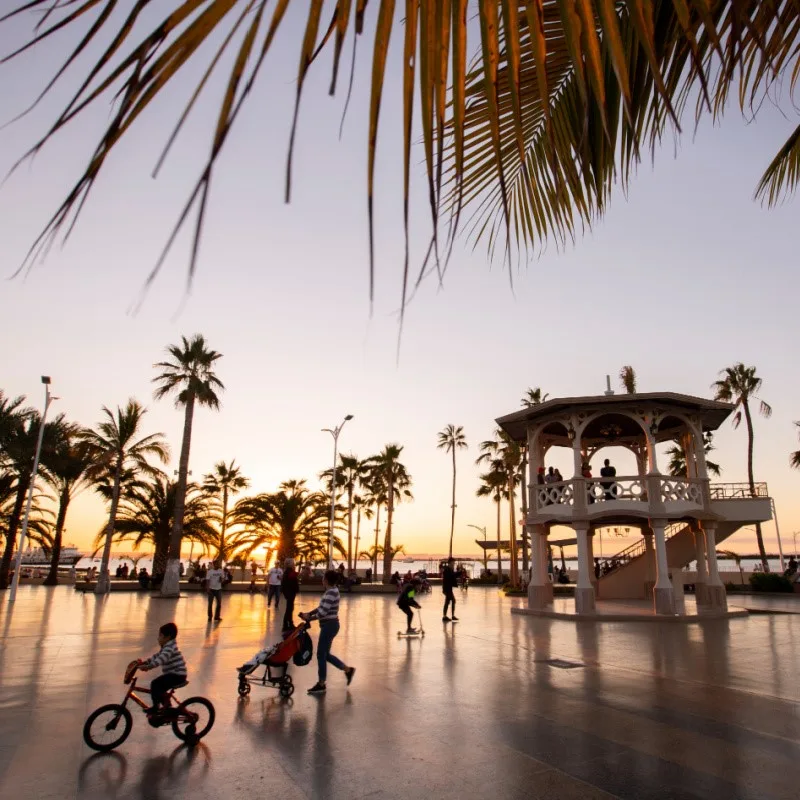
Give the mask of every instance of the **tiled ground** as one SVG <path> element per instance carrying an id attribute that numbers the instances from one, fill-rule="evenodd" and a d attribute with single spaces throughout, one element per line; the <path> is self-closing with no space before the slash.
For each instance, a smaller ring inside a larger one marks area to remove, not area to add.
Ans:
<path id="1" fill-rule="evenodd" d="M 422 640 L 400 640 L 395 636 L 403 618 L 389 596 L 343 596 L 342 631 L 333 650 L 359 670 L 349 691 L 340 673 L 331 674 L 327 697 L 308 697 L 304 690 L 315 681 L 315 665 L 293 671 L 299 688 L 292 701 L 280 701 L 274 690 L 254 688 L 247 702 L 237 700 L 235 667 L 276 636 L 279 624 L 261 596 L 226 596 L 222 623 L 207 627 L 202 597 L 166 601 L 139 594 L 120 594 L 101 600 L 63 588 L 22 587 L 11 615 L 0 595 L 0 798 L 166 798 L 395 798 L 636 798 L 787 798 L 796 796 L 800 743 L 798 668 L 800 661 L 800 615 L 766 615 L 691 625 L 627 623 L 597 625 L 511 616 L 511 601 L 475 586 L 459 604 L 459 624 L 442 625 L 439 593 L 423 600 L 427 636 Z M 80 738 L 84 718 L 94 707 L 123 698 L 122 672 L 130 659 L 153 652 L 157 626 L 171 618 L 181 627 L 180 644 L 191 668 L 189 692 L 208 696 L 218 709 L 216 727 L 194 751 L 181 747 L 168 728 L 152 730 L 137 711 L 131 736 L 114 755 L 92 755 Z M 315 598 L 303 595 L 299 606 L 310 609 Z"/>

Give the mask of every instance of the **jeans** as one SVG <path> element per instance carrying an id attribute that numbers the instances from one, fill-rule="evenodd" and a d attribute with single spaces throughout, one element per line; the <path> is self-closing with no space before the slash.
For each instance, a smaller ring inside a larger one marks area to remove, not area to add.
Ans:
<path id="1" fill-rule="evenodd" d="M 280 585 L 276 585 L 268 584 L 268 601 L 267 605 L 269 607 L 273 598 L 275 599 L 275 608 L 278 609 L 280 600 Z"/>
<path id="2" fill-rule="evenodd" d="M 282 630 L 290 630 L 294 628 L 293 613 L 294 612 L 295 596 L 290 596 L 284 595 L 286 602 L 286 606 L 283 621 Z"/>
<path id="3" fill-rule="evenodd" d="M 216 609 L 215 618 L 219 619 L 221 611 L 221 603 L 222 589 L 213 590 L 215 589 L 208 589 L 208 614 L 209 620 L 212 616 L 212 604 L 216 599 Z"/>
<path id="4" fill-rule="evenodd" d="M 317 648 L 318 674 L 318 678 L 321 683 L 326 682 L 327 672 L 327 664 L 329 663 L 340 670 L 346 670 L 346 665 L 330 652 L 333 640 L 337 635 L 340 629 L 340 624 L 337 618 L 336 620 L 320 621 L 320 630 Z"/>
<path id="5" fill-rule="evenodd" d="M 448 588 L 444 590 L 445 601 L 444 605 L 443 616 L 447 616 L 448 608 L 451 603 L 453 616 L 455 613 L 456 601 L 453 592 L 452 588 Z"/>
<path id="6" fill-rule="evenodd" d="M 155 708 L 161 705 L 165 705 L 163 702 L 167 692 L 186 681 L 186 676 L 180 675 L 173 673 L 167 673 L 154 678 L 151 682 L 150 689 L 152 700 L 152 707 Z"/>
<path id="7" fill-rule="evenodd" d="M 413 612 L 410 606 L 404 605 L 400 605 L 401 610 L 406 614 L 407 618 L 407 628 L 410 629 L 413 627 Z"/>

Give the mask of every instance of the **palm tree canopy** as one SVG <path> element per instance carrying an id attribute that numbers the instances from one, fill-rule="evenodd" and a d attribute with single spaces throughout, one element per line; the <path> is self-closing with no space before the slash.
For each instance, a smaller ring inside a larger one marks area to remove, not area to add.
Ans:
<path id="1" fill-rule="evenodd" d="M 784 83 L 793 89 L 797 73 L 800 6 L 794 2 L 750 2 L 694 0 L 538 0 L 455 0 L 449 4 L 380 2 L 309 1 L 305 30 L 298 37 L 297 95 L 287 163 L 286 198 L 291 194 L 294 133 L 306 76 L 324 50 L 332 51 L 331 94 L 342 84 L 338 71 L 346 37 L 369 36 L 371 59 L 357 68 L 369 74 L 367 173 L 372 288 L 373 279 L 373 194 L 380 114 L 390 41 L 402 37 L 403 57 L 394 62 L 402 72 L 402 112 L 382 115 L 402 127 L 406 240 L 415 121 L 421 127 L 426 181 L 434 230 L 448 222 L 448 236 L 433 237 L 437 261 L 465 218 L 474 237 L 485 240 L 490 249 L 536 249 L 549 237 L 565 244 L 604 211 L 615 180 L 626 187 L 645 150 L 655 151 L 669 128 L 723 114 L 732 93 L 742 113 L 755 116 L 768 92 Z M 77 117 L 103 102 L 113 102 L 113 112 L 86 167 L 29 252 L 33 261 L 62 233 L 68 234 L 114 147 L 138 128 L 142 111 L 166 89 L 175 97 L 175 79 L 189 61 L 202 81 L 185 87 L 186 109 L 176 108 L 177 134 L 201 93 L 218 82 L 206 78 L 229 65 L 208 156 L 175 229 L 196 218 L 190 272 L 194 271 L 214 167 L 243 105 L 264 73 L 270 48 L 286 17 L 288 2 L 229 0 L 203 4 L 193 2 L 133 3 L 129 14 L 88 14 L 95 0 L 56 5 L 50 0 L 18 0 L 0 21 L 35 12 L 31 38 L 7 56 L 11 59 L 65 31 L 73 36 L 74 48 L 41 94 L 48 95 L 84 52 L 97 52 L 58 119 L 25 156 L 32 156 Z M 800 171 L 800 126 L 774 157 L 758 185 L 757 196 L 773 205 L 795 187 Z M 175 238 L 175 231 L 155 269 L 159 268 Z"/>
<path id="2" fill-rule="evenodd" d="M 795 468 L 800 469 L 800 449 L 791 453 L 790 460 L 791 466 Z M 793 422 L 798 429 L 798 435 L 800 438 L 800 422 Z"/>
<path id="3" fill-rule="evenodd" d="M 549 395 L 548 393 L 544 393 L 540 387 L 532 387 L 527 389 L 525 396 L 522 399 L 521 403 L 523 407 L 528 408 L 543 403 L 548 399 Z"/>
<path id="4" fill-rule="evenodd" d="M 621 368 L 619 375 L 620 383 L 627 394 L 635 394 L 637 389 L 636 382 L 636 373 L 633 367 L 629 365 L 626 365 Z"/>
<path id="5" fill-rule="evenodd" d="M 757 396 L 762 386 L 763 381 L 756 373 L 756 368 L 739 362 L 731 367 L 726 368 L 720 372 L 721 378 L 713 383 L 712 387 L 715 391 L 715 399 L 725 402 L 733 403 L 736 408 L 733 420 L 736 428 L 741 423 L 744 405 L 749 404 L 751 400 L 758 400 L 760 413 L 765 417 L 769 418 L 773 412 L 771 406 Z"/>
<path id="6" fill-rule="evenodd" d="M 90 471 L 91 477 L 101 482 L 119 468 L 123 476 L 127 470 L 130 474 L 141 473 L 148 476 L 157 477 L 162 473 L 149 462 L 152 458 L 164 463 L 168 463 L 170 451 L 162 433 L 155 433 L 139 438 L 146 409 L 132 397 L 124 408 L 118 407 L 114 413 L 107 407 L 102 407 L 103 417 L 94 430 L 86 429 L 81 432 L 79 438 L 92 455 L 93 465 Z"/>
<path id="7" fill-rule="evenodd" d="M 446 450 L 448 452 L 460 449 L 466 449 L 468 446 L 462 426 L 455 426 L 449 423 L 443 430 L 438 433 L 438 439 L 437 448 Z"/>
<path id="8" fill-rule="evenodd" d="M 223 355 L 207 348 L 203 335 L 196 334 L 189 339 L 182 335 L 180 346 L 173 345 L 166 348 L 171 360 L 157 363 L 153 366 L 163 371 L 152 380 L 159 385 L 154 394 L 156 399 L 161 399 L 170 394 L 175 393 L 175 403 L 178 407 L 186 405 L 191 398 L 203 406 L 218 410 L 220 403 L 216 392 L 224 390 L 224 386 L 213 370 L 216 361 Z"/>
<path id="9" fill-rule="evenodd" d="M 202 489 L 211 494 L 217 495 L 226 490 L 232 496 L 249 487 L 250 483 L 249 479 L 241 474 L 241 468 L 235 465 L 235 459 L 228 464 L 222 461 L 215 464 L 212 472 L 204 476 Z"/>
<path id="10" fill-rule="evenodd" d="M 404 446 L 396 444 L 387 444 L 380 453 L 368 459 L 370 474 L 370 488 L 374 496 L 382 497 L 384 504 L 388 499 L 389 489 L 393 488 L 393 503 L 399 503 L 404 499 L 413 501 L 413 495 L 411 491 L 412 480 L 406 468 L 399 460 Z"/>
<path id="11" fill-rule="evenodd" d="M 666 454 L 669 458 L 668 468 L 669 474 L 675 477 L 687 477 L 687 470 L 685 452 L 682 443 L 678 439 L 673 446 L 668 449 Z M 722 471 L 720 465 L 706 458 L 706 468 L 708 473 L 716 477 L 720 476 Z M 707 456 L 711 451 L 715 449 L 713 442 L 713 434 L 710 432 L 704 432 L 704 451 Z"/>

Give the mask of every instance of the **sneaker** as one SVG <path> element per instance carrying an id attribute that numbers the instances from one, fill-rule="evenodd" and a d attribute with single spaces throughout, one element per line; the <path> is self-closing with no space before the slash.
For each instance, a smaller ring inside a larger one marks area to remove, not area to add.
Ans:
<path id="1" fill-rule="evenodd" d="M 443 622 L 447 622 L 451 621 L 449 616 L 443 616 L 442 619 Z"/>
<path id="2" fill-rule="evenodd" d="M 458 619 L 456 616 L 453 616 L 451 619 L 452 622 L 458 621 L 459 617 Z"/>
<path id="3" fill-rule="evenodd" d="M 326 691 L 326 685 L 319 682 L 318 681 L 315 685 L 308 690 L 308 694 L 324 694 Z"/>
<path id="4" fill-rule="evenodd" d="M 354 667 L 348 667 L 345 671 L 346 682 L 348 686 L 351 684 L 353 678 L 356 671 Z"/>
<path id="5" fill-rule="evenodd" d="M 215 616 L 214 621 L 222 621 L 222 618 L 220 617 L 216 617 Z"/>
<path id="6" fill-rule="evenodd" d="M 419 633 L 418 632 L 418 630 L 414 628 L 408 628 L 406 632 L 407 635 L 411 635 Z"/>

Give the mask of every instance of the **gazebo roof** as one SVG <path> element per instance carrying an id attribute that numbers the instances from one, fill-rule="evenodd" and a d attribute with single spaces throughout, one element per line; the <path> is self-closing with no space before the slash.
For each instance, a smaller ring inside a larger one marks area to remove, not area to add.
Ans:
<path id="1" fill-rule="evenodd" d="M 605 410 L 612 414 L 616 408 L 644 407 L 657 408 L 667 411 L 671 408 L 677 410 L 695 413 L 701 417 L 703 429 L 709 431 L 716 430 L 735 408 L 732 404 L 683 394 L 669 392 L 622 394 L 556 398 L 497 418 L 496 423 L 517 442 L 525 439 L 528 425 L 533 421 L 554 418 L 565 411 L 592 410 Z"/>

